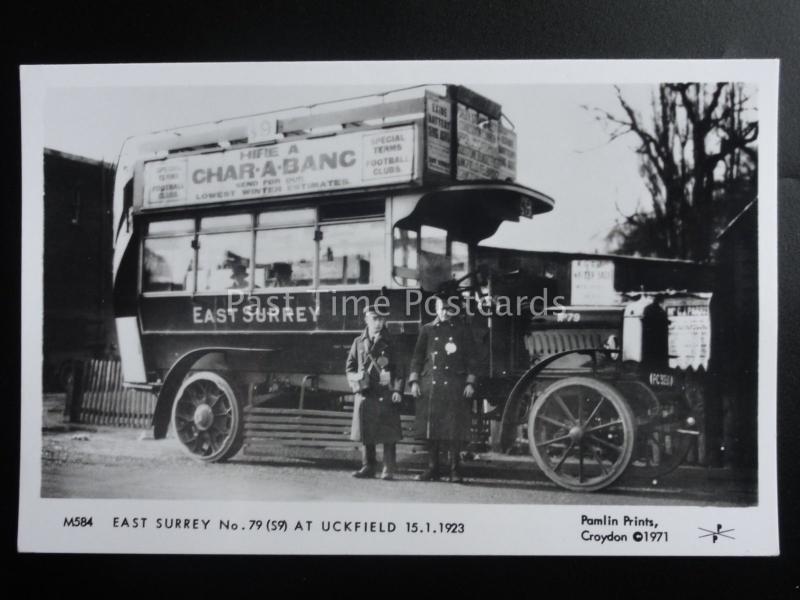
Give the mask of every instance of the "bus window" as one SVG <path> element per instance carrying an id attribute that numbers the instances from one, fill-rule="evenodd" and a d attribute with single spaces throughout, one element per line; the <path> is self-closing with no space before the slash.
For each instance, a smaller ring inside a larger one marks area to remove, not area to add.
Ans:
<path id="1" fill-rule="evenodd" d="M 319 271 L 320 285 L 350 285 L 363 284 L 382 285 L 385 281 L 385 225 L 383 220 L 349 223 L 329 223 L 322 226 L 322 238 L 319 251 Z"/>
<path id="2" fill-rule="evenodd" d="M 423 289 L 430 291 L 434 291 L 443 283 L 451 279 L 451 269 L 450 260 L 447 254 L 447 231 L 436 227 L 424 225 L 420 228 L 420 249 L 419 258 L 420 284 Z"/>
<path id="3" fill-rule="evenodd" d="M 428 225 L 422 225 L 420 229 L 419 278 L 421 287 L 426 290 L 432 291 L 437 289 L 445 282 L 453 279 L 457 280 L 468 274 L 470 269 L 468 243 L 452 240 L 448 241 L 448 234 L 446 230 Z"/>
<path id="4" fill-rule="evenodd" d="M 148 235 L 181 234 L 181 233 L 190 234 L 194 233 L 195 224 L 194 219 L 180 219 L 182 220 L 160 221 L 149 222 L 147 230 Z"/>
<path id="5" fill-rule="evenodd" d="M 304 209 L 278 210 L 262 213 L 258 217 L 258 224 L 259 228 L 269 228 L 285 227 L 305 225 L 313 225 L 316 220 L 316 210 L 313 208 L 302 208 Z"/>
<path id="6" fill-rule="evenodd" d="M 312 286 L 314 278 L 314 259 L 315 253 L 314 226 L 305 226 L 279 229 L 260 230 L 256 232 L 255 278 L 255 288 Z"/>
<path id="7" fill-rule="evenodd" d="M 418 285 L 418 235 L 416 231 L 395 227 L 393 231 L 393 275 L 396 282 L 403 286 L 414 286 Z"/>
<path id="8" fill-rule="evenodd" d="M 450 246 L 451 256 L 451 273 L 453 278 L 460 279 L 469 273 L 470 269 L 469 260 L 469 247 L 467 243 L 456 241 L 452 241 Z M 464 279 L 465 284 L 469 282 Z"/>
<path id="9" fill-rule="evenodd" d="M 301 209 L 277 210 L 261 213 L 258 217 L 258 229 L 256 236 L 254 281 L 255 288 L 307 287 L 313 286 L 314 276 L 314 259 L 316 252 L 314 237 L 314 225 L 316 221 L 316 208 L 302 208 Z"/>
<path id="10" fill-rule="evenodd" d="M 192 245 L 193 235 L 181 235 L 183 236 L 158 237 L 145 239 L 144 244 L 142 287 L 142 292 L 179 291 L 191 291 L 193 284 L 193 274 L 192 267 L 194 251 Z"/>
<path id="11" fill-rule="evenodd" d="M 198 257 L 197 292 L 213 292 L 231 289 L 241 289 L 248 288 L 250 283 L 249 275 L 252 249 L 252 220 L 249 214 L 202 218 L 200 226 Z M 228 229 L 247 227 L 247 231 L 231 231 L 223 233 L 206 233 L 213 229 Z"/>
<path id="12" fill-rule="evenodd" d="M 431 254 L 442 256 L 446 256 L 447 236 L 447 231 L 436 227 L 426 225 L 422 225 L 420 230 L 421 238 L 420 246 L 422 251 Z"/>
<path id="13" fill-rule="evenodd" d="M 200 232 L 236 229 L 249 229 L 252 224 L 251 214 L 244 214 L 222 215 L 223 216 L 206 217 L 201 220 L 200 227 Z"/>

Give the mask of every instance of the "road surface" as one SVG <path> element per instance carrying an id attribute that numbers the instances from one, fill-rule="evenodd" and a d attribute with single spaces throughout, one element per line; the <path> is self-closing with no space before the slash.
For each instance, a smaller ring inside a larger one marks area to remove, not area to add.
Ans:
<path id="1" fill-rule="evenodd" d="M 530 459 L 480 461 L 465 463 L 466 483 L 416 482 L 412 478 L 420 469 L 418 465 L 401 465 L 401 471 L 396 481 L 356 480 L 350 474 L 358 465 L 353 462 L 300 459 L 288 457 L 252 457 L 240 455 L 225 464 L 203 464 L 185 455 L 174 439 L 153 441 L 147 432 L 128 429 L 54 427 L 43 431 L 41 492 L 43 497 L 76 498 L 183 499 L 289 501 L 346 501 L 442 503 L 531 504 L 699 505 L 710 506 L 750 505 L 756 502 L 753 483 L 721 472 L 702 469 L 682 469 L 658 481 L 620 480 L 604 491 L 589 494 L 569 492 L 558 488 L 536 470 Z"/>

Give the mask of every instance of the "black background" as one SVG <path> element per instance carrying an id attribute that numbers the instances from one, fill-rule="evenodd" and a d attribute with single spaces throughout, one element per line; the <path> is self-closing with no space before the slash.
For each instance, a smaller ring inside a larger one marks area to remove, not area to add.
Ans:
<path id="1" fill-rule="evenodd" d="M 65 2 L 55 5 L 34 2 L 6 3 L 2 8 L 4 69 L 3 254 L 5 314 L 5 359 L 0 370 L 5 397 L 2 527 L 8 558 L 1 563 L 28 595 L 102 593 L 108 596 L 172 597 L 295 596 L 314 585 L 325 596 L 398 594 L 416 598 L 436 593 L 502 598 L 519 595 L 572 598 L 580 591 L 598 596 L 731 596 L 749 592 L 761 597 L 798 596 L 800 577 L 789 568 L 797 564 L 798 508 L 797 472 L 799 427 L 798 329 L 800 188 L 800 0 L 596 1 L 464 2 L 452 3 L 412 0 L 389 2 L 164 2 L 160 4 L 106 0 L 101 3 Z M 440 558 L 122 557 L 15 555 L 19 442 L 19 352 L 20 154 L 18 66 L 22 64 L 299 60 L 511 58 L 781 58 L 779 130 L 779 374 L 778 431 L 781 540 L 781 558 L 702 559 Z"/>

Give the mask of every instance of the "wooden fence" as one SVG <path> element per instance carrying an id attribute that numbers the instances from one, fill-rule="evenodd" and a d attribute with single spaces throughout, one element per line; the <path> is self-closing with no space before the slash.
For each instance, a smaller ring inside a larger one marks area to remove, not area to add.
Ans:
<path id="1" fill-rule="evenodd" d="M 69 405 L 65 412 L 70 416 L 70 420 L 88 424 L 138 428 L 150 428 L 156 402 L 156 396 L 150 392 L 122 388 L 121 362 L 113 360 L 89 360 L 81 364 L 74 376 L 73 382 L 79 382 L 68 395 Z"/>

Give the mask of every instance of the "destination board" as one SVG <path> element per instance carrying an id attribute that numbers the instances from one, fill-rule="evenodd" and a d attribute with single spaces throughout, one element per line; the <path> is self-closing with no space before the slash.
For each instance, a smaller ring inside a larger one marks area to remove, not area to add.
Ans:
<path id="1" fill-rule="evenodd" d="M 514 179 L 516 174 L 516 139 L 513 130 L 503 127 L 499 121 L 461 103 L 457 103 L 457 165 L 456 176 L 457 180 L 496 179 Z"/>
<path id="2" fill-rule="evenodd" d="M 452 133 L 451 120 L 451 108 L 450 101 L 445 98 L 426 91 L 426 113 L 425 117 L 426 137 L 426 165 L 428 170 L 450 176 L 451 171 L 451 137 Z"/>

